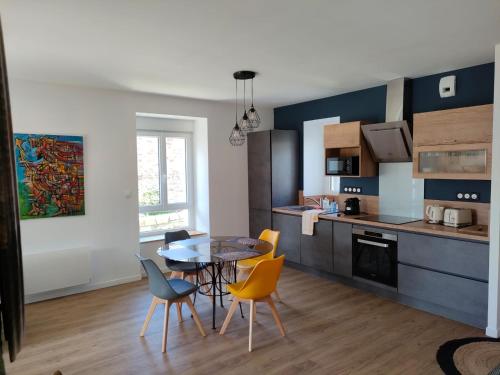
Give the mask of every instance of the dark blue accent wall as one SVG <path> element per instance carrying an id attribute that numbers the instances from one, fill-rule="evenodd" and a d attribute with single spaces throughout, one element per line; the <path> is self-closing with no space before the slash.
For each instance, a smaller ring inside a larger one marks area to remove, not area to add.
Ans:
<path id="1" fill-rule="evenodd" d="M 491 190 L 491 185 L 490 181 L 474 180 L 436 180 L 426 179 L 424 185 L 424 199 L 441 200 L 448 200 L 450 201 L 457 200 L 456 194 L 460 192 L 463 193 L 479 193 L 479 202 L 488 203 L 490 202 Z"/>
<path id="2" fill-rule="evenodd" d="M 447 109 L 493 103 L 494 81 L 494 62 L 481 65 L 413 79 L 412 84 L 412 104 L 414 113 Z M 304 121 L 330 117 L 340 116 L 341 122 L 364 120 L 375 122 L 383 122 L 385 118 L 386 85 L 287 106 L 279 107 L 274 109 L 274 128 L 279 129 L 290 129 L 299 131 L 299 161 L 301 166 L 299 176 L 299 188 L 303 188 L 303 175 L 302 171 L 303 159 L 302 138 Z M 425 195 L 431 199 L 446 199 L 433 197 L 447 197 L 446 201 L 455 199 L 455 186 L 444 180 L 427 180 L 425 184 Z M 449 75 L 456 75 L 456 96 L 449 98 L 440 98 L 438 88 L 440 78 Z M 363 192 L 378 192 L 378 178 L 356 178 L 358 186 L 363 186 Z M 490 181 L 461 181 L 465 189 L 469 186 L 479 191 L 487 192 L 490 188 Z M 489 194 L 481 194 L 481 201 L 489 201 Z M 342 177 L 341 184 L 351 186 L 350 181 Z"/>
<path id="3" fill-rule="evenodd" d="M 494 63 L 490 63 L 481 65 L 439 74 L 417 78 L 412 81 L 412 105 L 414 113 L 425 112 L 448 109 L 493 103 L 494 89 Z M 456 95 L 448 98 L 440 98 L 438 90 L 439 81 L 443 76 L 456 75 Z"/>
<path id="4" fill-rule="evenodd" d="M 344 187 L 360 187 L 362 190 L 361 195 L 379 195 L 379 181 L 378 177 L 355 178 L 355 177 L 344 177 L 340 179 L 340 192 L 344 192 Z"/>
<path id="5" fill-rule="evenodd" d="M 299 188 L 303 189 L 303 121 L 339 116 L 342 122 L 362 120 L 377 122 L 381 122 L 385 120 L 386 85 L 311 101 L 277 108 L 274 109 L 274 125 L 275 129 L 280 129 L 297 130 L 299 134 Z M 378 179 L 376 189 L 378 192 Z"/>

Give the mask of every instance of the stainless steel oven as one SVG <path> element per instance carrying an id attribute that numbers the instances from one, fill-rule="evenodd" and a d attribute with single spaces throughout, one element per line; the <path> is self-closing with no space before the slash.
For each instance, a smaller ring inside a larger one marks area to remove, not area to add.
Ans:
<path id="1" fill-rule="evenodd" d="M 393 287 L 397 287 L 397 234 L 389 233 L 379 230 L 370 230 L 357 228 L 353 228 L 352 236 L 353 244 L 352 261 L 353 275 L 359 277 L 387 285 Z"/>

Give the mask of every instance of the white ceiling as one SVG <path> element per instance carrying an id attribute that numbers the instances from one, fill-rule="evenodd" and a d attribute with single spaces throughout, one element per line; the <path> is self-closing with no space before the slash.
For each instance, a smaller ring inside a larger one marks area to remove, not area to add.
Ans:
<path id="1" fill-rule="evenodd" d="M 231 100 L 234 96 L 233 72 L 242 69 L 256 70 L 259 74 L 255 81 L 256 104 L 283 105 L 378 85 L 400 76 L 415 77 L 493 61 L 495 44 L 500 42 L 500 0 L 209 0 L 25 0 L 0 0 L 0 12 L 3 22 L 10 77 L 18 78 L 218 100 Z"/>

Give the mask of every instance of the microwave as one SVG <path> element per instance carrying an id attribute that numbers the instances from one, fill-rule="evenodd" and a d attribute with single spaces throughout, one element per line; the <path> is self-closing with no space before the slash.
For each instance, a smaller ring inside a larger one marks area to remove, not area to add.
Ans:
<path id="1" fill-rule="evenodd" d="M 326 157 L 326 175 L 358 176 L 359 174 L 359 156 L 353 156 L 349 157 Z"/>

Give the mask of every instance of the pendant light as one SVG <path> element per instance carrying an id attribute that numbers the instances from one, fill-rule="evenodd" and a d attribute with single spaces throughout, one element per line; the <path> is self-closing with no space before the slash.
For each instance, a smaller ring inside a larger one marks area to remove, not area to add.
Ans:
<path id="1" fill-rule="evenodd" d="M 246 80 L 243 81 L 244 85 L 244 98 L 243 102 L 244 106 L 244 112 L 239 124 L 240 125 L 240 129 L 245 132 L 252 130 L 247 113 L 246 108 Z"/>
<path id="2" fill-rule="evenodd" d="M 238 71 L 233 73 L 233 77 L 236 81 L 236 122 L 231 132 L 229 139 L 230 143 L 235 146 L 239 146 L 244 144 L 246 139 L 246 132 L 252 131 L 260 125 L 261 120 L 253 104 L 253 80 L 256 74 L 254 71 Z M 238 103 L 237 99 L 238 89 L 237 81 L 242 79 L 244 84 L 243 107 L 243 115 L 238 123 L 237 109 Z M 251 79 L 252 81 L 252 104 L 248 111 L 246 107 L 246 83 L 245 81 Z"/>
<path id="3" fill-rule="evenodd" d="M 251 92 L 252 100 L 250 108 L 248 112 L 248 119 L 250 127 L 252 130 L 258 128 L 261 122 L 260 116 L 259 115 L 254 106 L 253 101 L 253 77 L 252 79 Z"/>
<path id="4" fill-rule="evenodd" d="M 238 123 L 238 103 L 237 98 L 238 88 L 237 79 L 235 79 L 236 84 L 236 88 L 235 93 L 236 91 L 235 100 L 235 124 L 233 128 L 229 137 L 229 141 L 231 145 L 236 146 L 240 146 L 244 144 L 245 142 L 245 134 L 241 129 Z"/>

